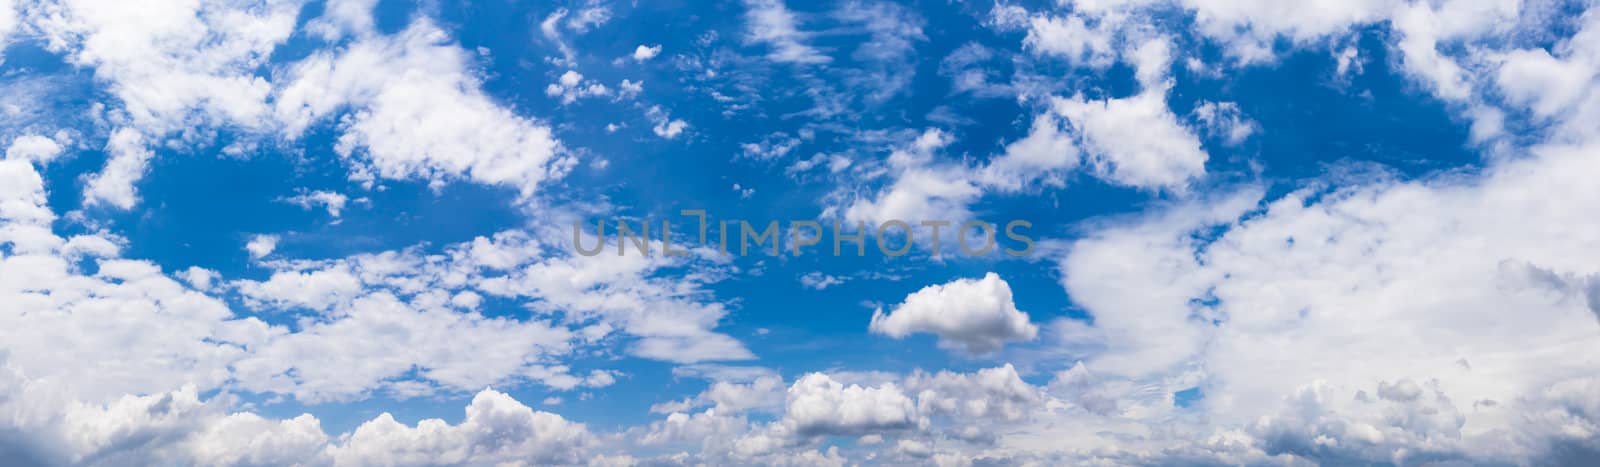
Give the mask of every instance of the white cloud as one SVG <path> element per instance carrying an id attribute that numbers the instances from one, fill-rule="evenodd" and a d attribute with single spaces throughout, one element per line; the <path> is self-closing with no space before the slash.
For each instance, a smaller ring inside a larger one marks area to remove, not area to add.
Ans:
<path id="1" fill-rule="evenodd" d="M 461 177 L 480 183 L 506 185 L 520 190 L 523 196 L 531 195 L 542 182 L 563 176 L 573 161 L 559 155 L 560 147 L 548 127 L 506 110 L 478 89 L 478 79 L 469 72 L 467 54 L 448 42 L 448 35 L 423 18 L 393 36 L 362 37 L 339 52 L 319 51 L 290 67 L 285 76 L 287 84 L 276 92 L 275 115 L 284 122 L 287 135 L 297 137 L 310 125 L 347 109 L 356 110 L 347 117 L 336 147 L 337 152 L 384 178 L 428 180 L 437 183 Z"/>
<path id="2" fill-rule="evenodd" d="M 893 383 L 870 387 L 842 384 L 821 373 L 812 373 L 799 378 L 789 389 L 787 408 L 781 421 L 801 436 L 838 435 L 858 435 L 887 430 L 911 429 L 923 422 L 917 417 L 915 404 Z"/>
<path id="3" fill-rule="evenodd" d="M 935 153 L 953 142 L 952 135 L 937 129 L 931 129 L 923 132 L 914 140 L 894 150 L 888 158 L 888 172 L 893 178 L 889 185 L 869 199 L 858 198 L 845 207 L 842 214 L 849 222 L 866 222 L 872 225 L 889 220 L 899 220 L 910 223 L 932 220 L 948 220 L 952 222 L 968 218 L 966 206 L 982 192 L 968 179 L 967 168 L 936 162 Z"/>
<path id="4" fill-rule="evenodd" d="M 1082 140 L 1082 146 L 1097 175 L 1113 183 L 1147 189 L 1186 190 L 1190 182 L 1205 174 L 1205 163 L 1208 158 L 1195 135 L 1181 124 L 1166 104 L 1164 89 L 1148 90 L 1131 97 L 1100 100 L 1090 100 L 1082 98 L 1053 98 L 1053 111 L 1067 119 L 1077 130 Z"/>
<path id="5" fill-rule="evenodd" d="M 613 92 L 603 84 L 592 81 L 585 81 L 581 74 L 573 70 L 568 70 L 559 77 L 557 82 L 549 84 L 545 89 L 546 96 L 557 97 L 561 99 L 562 104 L 570 104 L 581 98 L 611 96 Z"/>
<path id="6" fill-rule="evenodd" d="M 639 94 L 643 92 L 643 81 L 632 81 L 628 79 L 623 79 L 619 86 L 620 90 L 618 94 L 618 98 L 629 98 L 638 96 Z"/>
<path id="7" fill-rule="evenodd" d="M 1257 124 L 1244 116 L 1236 103 L 1203 101 L 1192 110 L 1192 117 L 1211 133 L 1223 139 L 1224 143 L 1231 146 L 1240 144 L 1257 131 Z"/>
<path id="8" fill-rule="evenodd" d="M 771 160 L 785 157 L 795 148 L 801 144 L 800 140 L 785 133 L 777 132 L 766 136 L 761 141 L 753 143 L 744 143 L 740 145 L 743 156 L 760 160 Z"/>
<path id="9" fill-rule="evenodd" d="M 30 16 L 52 50 L 64 53 L 74 65 L 93 68 L 96 79 L 105 81 L 133 128 L 153 138 L 173 132 L 188 132 L 197 126 L 228 124 L 255 129 L 265 128 L 270 113 L 267 101 L 272 85 L 256 73 L 276 47 L 292 34 L 300 7 L 299 2 L 285 1 L 262 2 L 247 8 L 225 1 L 171 2 L 135 5 L 112 0 L 70 0 L 40 4 Z"/>
<path id="10" fill-rule="evenodd" d="M 1117 21 L 1113 18 L 1099 18 L 1092 27 L 1080 16 L 1057 17 L 1042 15 L 1037 15 L 1028 20 L 1028 33 L 1023 44 L 1039 53 L 1062 57 L 1074 63 L 1096 67 L 1102 67 L 1110 64 L 1115 58 L 1114 46 Z"/>
<path id="11" fill-rule="evenodd" d="M 652 130 L 657 136 L 668 139 L 673 139 L 680 135 L 684 130 L 688 128 L 688 123 L 680 119 L 672 119 L 670 115 L 659 106 L 652 106 L 646 113 L 646 117 L 650 119 L 653 123 Z"/>
<path id="12" fill-rule="evenodd" d="M 120 128 L 113 133 L 106 146 L 107 161 L 102 171 L 89 178 L 84 194 L 85 204 L 93 206 L 104 203 L 120 209 L 130 209 L 139 200 L 134 185 L 148 172 L 148 164 L 153 155 L 151 151 L 145 147 L 145 138 L 136 131 L 128 128 Z"/>
<path id="13" fill-rule="evenodd" d="M 245 248 L 250 255 L 252 259 L 259 259 L 271 254 L 276 248 L 279 238 L 277 235 L 264 234 L 253 236 L 247 243 Z"/>
<path id="14" fill-rule="evenodd" d="M 612 17 L 611 11 L 608 7 L 596 5 L 581 9 L 567 21 L 567 27 L 577 33 L 582 34 L 589 32 L 592 29 L 608 22 Z"/>
<path id="15" fill-rule="evenodd" d="M 853 163 L 850 158 L 840 154 L 834 154 L 816 153 L 811 158 L 798 160 L 785 169 L 786 173 L 795 174 L 805 172 L 810 170 L 815 167 L 826 167 L 830 173 L 839 173 L 850 167 Z"/>
<path id="16" fill-rule="evenodd" d="M 10 159 L 21 159 L 40 164 L 48 164 L 63 152 L 62 146 L 52 138 L 31 134 L 15 138 L 5 152 L 5 158 Z"/>
<path id="17" fill-rule="evenodd" d="M 905 383 L 907 393 L 916 395 L 919 411 L 926 415 L 942 415 L 960 421 L 988 418 L 1011 422 L 1023 420 L 1037 410 L 1047 398 L 1041 389 L 1024 382 L 1019 374 L 1010 363 L 999 367 L 982 369 L 970 374 L 941 371 L 933 375 L 917 372 L 907 377 Z"/>
<path id="18" fill-rule="evenodd" d="M 1482 176 L 1401 181 L 1383 179 L 1329 191 L 1307 189 L 1264 203 L 1259 213 L 1235 220 L 1255 208 L 1260 192 L 1178 206 L 1134 224 L 1109 227 L 1076 243 L 1063 263 L 1064 281 L 1074 301 L 1092 313 L 1104 349 L 1088 361 L 1088 368 L 1138 381 L 1164 380 L 1204 387 L 1200 408 L 1213 425 L 1247 427 L 1266 415 L 1268 425 L 1253 428 L 1267 453 L 1285 452 L 1314 458 L 1386 463 L 1398 452 L 1472 462 L 1506 462 L 1541 458 L 1550 439 L 1511 441 L 1499 436 L 1520 431 L 1525 416 L 1515 404 L 1539 399 L 1545 387 L 1568 385 L 1594 371 L 1592 342 L 1600 338 L 1600 327 L 1582 292 L 1596 268 L 1569 254 L 1597 242 L 1585 202 L 1598 196 L 1582 174 L 1595 169 L 1590 146 L 1537 148 L 1525 158 L 1493 164 Z M 1214 240 L 1200 242 L 1190 235 L 1202 229 L 1219 231 Z M 1391 412 L 1401 409 L 1420 413 L 1399 425 Z M 1282 399 L 1287 407 L 1263 406 L 1257 401 Z M 1516 446 L 1509 455 L 1483 446 Z M 1420 394 L 1402 384 L 1405 379 L 1425 388 Z M 1358 389 L 1366 391 L 1368 400 L 1351 399 Z M 1519 310 L 1507 321 L 1506 310 Z"/>
<path id="19" fill-rule="evenodd" d="M 347 196 L 341 193 L 331 191 L 317 190 L 318 191 L 304 192 L 292 197 L 284 198 L 283 201 L 299 206 L 304 209 L 311 209 L 322 206 L 332 218 L 339 218 L 348 200 Z"/>
<path id="20" fill-rule="evenodd" d="M 985 166 L 973 175 L 984 184 L 1004 192 L 1018 191 L 1033 185 L 1033 181 L 1041 181 L 1048 186 L 1063 186 L 1065 173 L 1078 167 L 1082 162 L 1082 156 L 1077 146 L 1076 136 L 1064 119 L 1053 111 L 1046 111 L 1035 116 L 1028 135 L 1007 145 L 1003 154 L 994 158 Z"/>
<path id="21" fill-rule="evenodd" d="M 561 22 L 570 12 L 565 8 L 558 8 L 540 22 L 540 32 L 546 40 L 554 44 L 562 55 L 557 64 L 571 65 L 575 63 L 577 53 L 565 41 L 560 30 Z"/>
<path id="22" fill-rule="evenodd" d="M 740 414 L 749 411 L 757 411 L 775 413 L 783 409 L 785 401 L 786 387 L 782 378 L 774 374 L 764 374 L 744 381 L 738 378 L 713 380 L 709 387 L 694 397 L 686 400 L 652 405 L 651 411 L 655 413 L 663 413 L 686 412 L 693 408 L 709 406 L 716 414 L 727 415 Z"/>
<path id="23" fill-rule="evenodd" d="M 4 0 L 0 2 L 0 41 L 9 41 L 9 35 L 16 29 L 18 23 L 18 13 L 13 0 Z"/>
<path id="24" fill-rule="evenodd" d="M 227 395 L 202 401 L 194 385 L 141 396 L 127 395 L 102 404 L 60 397 L 60 381 L 28 378 L 15 367 L 0 361 L 0 414 L 5 415 L 0 444 L 5 446 L 9 461 L 32 465 L 116 465 L 191 464 L 233 466 L 280 465 L 435 465 L 443 461 L 474 466 L 516 461 L 571 464 L 596 443 L 585 427 L 554 414 L 532 410 L 505 394 L 489 389 L 479 391 L 466 408 L 466 418 L 454 426 L 437 419 L 423 420 L 414 427 L 399 424 L 386 412 L 345 434 L 334 438 L 325 433 L 318 419 L 306 413 L 289 419 L 271 419 L 248 411 L 229 413 Z"/>
<path id="25" fill-rule="evenodd" d="M 632 58 L 638 62 L 643 62 L 654 58 L 661 52 L 662 46 L 658 44 L 653 46 L 640 45 L 633 51 Z"/>
<path id="26" fill-rule="evenodd" d="M 747 29 L 746 40 L 751 43 L 764 44 L 770 48 L 767 58 L 779 62 L 803 64 L 826 64 L 832 59 L 804 42 L 810 34 L 799 30 L 796 24 L 795 15 L 786 8 L 782 0 L 745 0 Z"/>
<path id="27" fill-rule="evenodd" d="M 1028 315 L 1016 308 L 1009 285 L 996 274 L 988 273 L 981 280 L 961 279 L 940 285 L 931 285 L 909 295 L 902 303 L 886 314 L 880 309 L 874 312 L 869 328 L 871 332 L 895 338 L 902 338 L 914 333 L 925 332 L 939 335 L 941 348 L 962 348 L 973 354 L 989 353 L 999 349 L 1007 342 L 1034 339 L 1039 328 L 1030 322 Z"/>
<path id="28" fill-rule="evenodd" d="M 845 278 L 830 275 L 814 271 L 801 276 L 800 281 L 803 286 L 810 289 L 819 290 L 823 290 L 833 286 L 842 284 L 846 282 Z"/>
<path id="29" fill-rule="evenodd" d="M 486 389 L 476 395 L 466 409 L 466 418 L 458 425 L 450 425 L 439 419 L 422 420 L 415 428 L 401 424 L 385 413 L 355 429 L 343 443 L 329 450 L 335 466 L 469 464 L 488 465 L 512 462 L 529 462 L 541 464 L 570 464 L 578 462 L 586 446 L 594 441 L 583 425 L 570 422 L 555 414 L 533 410 L 503 393 Z"/>
<path id="30" fill-rule="evenodd" d="M 250 412 L 240 412 L 227 415 L 192 434 L 185 444 L 190 457 L 196 464 L 228 466 L 252 466 L 314 464 L 328 461 L 323 451 L 329 440 L 318 419 L 308 414 L 281 420 L 268 419 Z"/>
<path id="31" fill-rule="evenodd" d="M 321 311 L 351 300 L 362 291 L 362 283 L 345 267 L 335 267 L 311 271 L 278 271 L 273 273 L 266 282 L 240 281 L 235 284 L 238 292 L 259 308 L 284 309 L 301 307 Z M 263 235 L 251 241 L 247 246 L 253 258 L 258 259 L 270 254 L 276 242 L 276 237 Z"/>

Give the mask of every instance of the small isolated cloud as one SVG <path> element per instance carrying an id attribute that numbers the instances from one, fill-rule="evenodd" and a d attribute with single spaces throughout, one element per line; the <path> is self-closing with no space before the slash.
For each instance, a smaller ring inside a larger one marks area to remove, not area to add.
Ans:
<path id="1" fill-rule="evenodd" d="M 814 271 L 801 276 L 800 281 L 803 286 L 810 289 L 819 290 L 823 290 L 833 286 L 842 284 L 846 282 L 845 278 L 830 275 Z"/>
<path id="2" fill-rule="evenodd" d="M 962 279 L 945 284 L 928 286 L 910 295 L 889 313 L 885 314 L 881 308 L 875 311 L 869 326 L 870 332 L 898 339 L 914 333 L 931 333 L 939 336 L 941 347 L 948 348 L 960 347 L 973 354 L 984 354 L 999 350 L 1006 342 L 1030 340 L 1037 336 L 1038 327 L 1030 322 L 1029 316 L 1016 308 L 1009 285 L 992 271 L 980 280 Z"/>
<path id="3" fill-rule="evenodd" d="M 274 251 L 279 240 L 279 237 L 275 235 L 267 235 L 257 235 L 248 241 L 245 248 L 249 253 L 252 259 L 259 259 L 268 255 Z"/>
<path id="4" fill-rule="evenodd" d="M 308 210 L 320 207 L 325 208 L 330 216 L 336 218 L 340 217 L 343 209 L 348 201 L 348 197 L 343 194 L 331 191 L 313 191 L 304 193 L 291 197 L 286 198 L 282 200 Z"/>
<path id="5" fill-rule="evenodd" d="M 732 190 L 739 195 L 741 199 L 748 199 L 752 197 L 756 190 L 753 188 L 747 187 L 737 183 L 732 185 Z"/>
<path id="6" fill-rule="evenodd" d="M 645 114 L 653 123 L 652 131 L 658 136 L 668 139 L 673 139 L 680 135 L 689 126 L 688 123 L 680 119 L 672 119 L 670 115 L 659 106 L 653 106 Z"/>
<path id="7" fill-rule="evenodd" d="M 635 61 L 642 62 L 650 60 L 659 55 L 662 49 L 661 45 L 658 44 L 653 46 L 639 45 L 634 51 L 632 56 Z"/>

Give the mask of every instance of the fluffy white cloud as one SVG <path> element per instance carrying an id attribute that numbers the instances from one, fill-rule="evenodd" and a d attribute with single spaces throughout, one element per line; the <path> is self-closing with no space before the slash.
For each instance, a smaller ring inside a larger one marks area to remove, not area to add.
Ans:
<path id="1" fill-rule="evenodd" d="M 143 396 L 123 396 L 101 404 L 62 397 L 60 380 L 30 379 L 14 366 L 0 360 L 0 422 L 0 450 L 16 465 L 67 465 L 194 464 L 232 466 L 304 465 L 308 466 L 387 465 L 495 465 L 507 462 L 574 463 L 594 444 L 594 438 L 582 424 L 573 423 L 556 414 L 534 411 L 506 395 L 488 388 L 478 392 L 466 409 L 464 419 L 454 426 L 438 419 L 423 420 L 414 427 L 399 424 L 386 412 L 342 436 L 329 437 L 316 417 L 306 414 L 286 419 L 270 419 L 251 412 L 228 412 L 229 400 L 225 395 L 202 401 L 194 385 Z"/>
<path id="2" fill-rule="evenodd" d="M 49 229 L 54 216 L 45 205 L 43 181 L 27 161 L 9 159 L 0 164 L 0 176 L 8 180 L 0 194 L 0 245 L 6 246 L 0 256 L 0 296 L 7 297 L 0 309 L 0 353 L 9 353 L 8 365 L 30 378 L 51 381 L 60 387 L 50 390 L 60 396 L 101 403 L 123 395 L 158 393 L 192 383 L 202 390 L 214 389 L 228 379 L 227 365 L 243 355 L 245 347 L 261 343 L 275 330 L 256 319 L 235 317 L 221 300 L 199 294 L 162 274 L 159 268 L 149 262 L 114 258 L 116 244 L 90 235 L 63 239 Z M 93 275 L 82 271 L 92 263 Z"/>
<path id="3" fill-rule="evenodd" d="M 983 184 L 1004 192 L 1021 190 L 1037 181 L 1054 186 L 1064 186 L 1063 174 L 1081 165 L 1082 158 L 1073 129 L 1055 111 L 1048 111 L 1035 116 L 1027 136 L 1007 145 L 1003 154 L 994 158 L 982 169 L 976 172 L 976 176 Z"/>
<path id="4" fill-rule="evenodd" d="M 787 407 L 782 422 L 801 436 L 866 434 L 872 432 L 913 428 L 924 421 L 918 419 L 914 403 L 893 382 L 871 388 L 853 384 L 845 385 L 821 373 L 812 373 L 802 377 L 789 388 Z"/>
<path id="5" fill-rule="evenodd" d="M 513 187 L 527 197 L 544 181 L 562 176 L 573 161 L 560 155 L 561 148 L 548 127 L 505 109 L 478 89 L 478 79 L 470 73 L 468 54 L 448 42 L 448 35 L 425 19 L 420 19 L 393 36 L 363 36 L 338 52 L 319 51 L 290 67 L 285 76 L 286 84 L 275 92 L 274 115 L 284 123 L 287 135 L 297 137 L 310 125 L 346 110 L 353 111 L 343 125 L 336 151 L 380 177 L 402 179 L 422 179 L 437 182 L 458 178 Z"/>
<path id="6" fill-rule="evenodd" d="M 41 164 L 49 163 L 63 152 L 62 146 L 54 139 L 43 136 L 30 134 L 15 138 L 5 151 L 5 158 L 10 159 L 22 159 L 31 161 Z"/>
<path id="7" fill-rule="evenodd" d="M 264 234 L 254 236 L 246 243 L 245 248 L 252 259 L 260 259 L 270 254 L 275 250 L 280 239 L 278 235 Z"/>
<path id="8" fill-rule="evenodd" d="M 104 203 L 120 209 L 130 209 L 138 200 L 134 185 L 148 172 L 148 165 L 153 153 L 145 147 L 145 139 L 141 134 L 131 128 L 120 128 L 113 133 L 105 149 L 108 156 L 107 161 L 101 172 L 90 177 L 84 193 L 85 205 L 95 205 Z"/>
<path id="9" fill-rule="evenodd" d="M 1041 406 L 1047 398 L 1041 389 L 1023 381 L 1014 367 L 1009 363 L 999 367 L 982 369 L 970 374 L 942 371 L 931 375 L 920 372 L 908 376 L 905 383 L 907 393 L 915 394 L 919 410 L 923 414 L 948 416 L 956 420 L 965 421 L 982 418 L 990 418 L 1006 421 L 1020 421 Z"/>
<path id="10" fill-rule="evenodd" d="M 1132 97 L 1092 100 L 1081 97 L 1052 99 L 1052 110 L 1070 122 L 1080 140 L 1088 161 L 1100 177 L 1117 184 L 1150 189 L 1185 190 L 1190 181 L 1205 174 L 1205 166 L 1208 156 L 1193 133 L 1182 125 L 1167 105 L 1166 96 L 1170 84 L 1164 82 L 1171 61 L 1167 41 L 1158 39 L 1146 42 L 1133 51 L 1131 60 L 1135 62 L 1137 76 L 1144 90 Z"/>
<path id="11" fill-rule="evenodd" d="M 653 106 L 646 111 L 646 117 L 651 120 L 654 126 L 652 128 L 653 133 L 660 137 L 668 139 L 674 139 L 690 126 L 684 120 L 671 118 L 670 114 L 659 106 Z"/>
<path id="12" fill-rule="evenodd" d="M 318 419 L 308 414 L 281 420 L 268 419 L 251 412 L 237 412 L 218 419 L 189 436 L 183 447 L 196 464 L 227 466 L 312 465 L 325 463 L 328 459 L 323 451 L 329 440 Z"/>
<path id="13" fill-rule="evenodd" d="M 1481 447 L 1515 442 L 1510 459 L 1541 459 L 1553 438 L 1503 440 L 1501 435 L 1521 431 L 1519 410 L 1495 409 L 1538 399 L 1547 387 L 1570 384 L 1593 371 L 1594 347 L 1600 328 L 1584 292 L 1595 268 L 1569 253 L 1599 246 L 1586 201 L 1598 196 L 1581 175 L 1597 169 L 1592 145 L 1540 147 L 1524 158 L 1492 165 L 1482 176 L 1368 183 L 1326 192 L 1308 189 L 1263 204 L 1259 213 L 1238 218 L 1256 208 L 1257 191 L 1223 201 L 1183 205 L 1134 225 L 1116 226 L 1077 243 L 1063 265 L 1065 283 L 1076 302 L 1094 314 L 1094 341 L 1104 349 L 1088 359 L 1088 368 L 1131 382 L 1166 380 L 1168 391 L 1196 383 L 1205 392 L 1200 407 L 1214 424 L 1246 427 L 1263 415 L 1284 421 L 1256 429 L 1265 453 L 1382 463 L 1410 455 L 1490 462 L 1516 462 Z M 1410 384 L 1421 385 L 1419 415 L 1400 425 L 1385 407 L 1414 399 Z M 1221 226 L 1215 240 L 1200 242 L 1191 233 Z M 1257 401 L 1282 399 L 1289 407 L 1283 415 Z M 1367 391 L 1369 402 L 1347 402 L 1357 389 Z M 1594 446 L 1593 436 L 1576 436 L 1576 444 Z M 1566 200 L 1557 207 L 1543 200 Z"/>
<path id="14" fill-rule="evenodd" d="M 563 104 L 570 104 L 582 98 L 612 95 L 612 91 L 604 85 L 593 81 L 585 81 L 582 75 L 574 70 L 568 70 L 559 77 L 557 82 L 549 84 L 545 89 L 546 96 L 559 97 Z"/>
<path id="15" fill-rule="evenodd" d="M 980 280 L 960 279 L 946 284 L 929 286 L 907 296 L 904 301 L 887 314 L 880 309 L 874 312 L 869 328 L 871 332 L 898 338 L 921 332 L 933 333 L 939 336 L 941 348 L 961 348 L 973 354 L 989 353 L 999 349 L 1008 341 L 1030 340 L 1036 337 L 1039 328 L 1030 322 L 1028 315 L 1015 307 L 1010 286 L 995 273 L 988 273 Z"/>
<path id="16" fill-rule="evenodd" d="M 457 426 L 438 419 L 423 420 L 414 427 L 401 424 L 385 413 L 355 429 L 343 443 L 329 450 L 336 466 L 469 464 L 474 465 L 493 465 L 514 462 L 541 464 L 571 464 L 579 462 L 584 447 L 594 441 L 583 425 L 570 422 L 555 414 L 533 410 L 503 393 L 487 389 L 478 393 L 466 409 L 466 418 Z"/>
<path id="17" fill-rule="evenodd" d="M 1116 18 L 1101 18 L 1093 19 L 1094 25 L 1090 26 L 1084 17 L 1075 15 L 1060 17 L 1038 15 L 1028 19 L 1028 32 L 1024 44 L 1038 53 L 1061 57 L 1075 63 L 1099 67 L 1109 65 L 1115 58 L 1114 42 L 1119 22 Z"/>
<path id="18" fill-rule="evenodd" d="M 953 137 L 948 133 L 935 129 L 923 131 L 916 139 L 893 151 L 887 161 L 887 173 L 892 179 L 887 186 L 871 198 L 857 198 L 842 211 L 843 217 L 849 222 L 863 222 L 873 225 L 890 220 L 914 223 L 926 220 L 947 220 L 954 222 L 968 218 L 966 206 L 982 192 L 968 180 L 967 168 L 936 162 L 935 153 L 953 142 Z"/>
<path id="19" fill-rule="evenodd" d="M 632 57 L 635 61 L 642 62 L 652 59 L 658 55 L 662 51 L 662 46 L 658 44 L 653 46 L 648 46 L 640 44 L 633 52 Z"/>
<path id="20" fill-rule="evenodd" d="M 188 133 L 209 125 L 227 124 L 251 128 L 266 128 L 270 113 L 267 101 L 272 87 L 258 72 L 274 49 L 291 35 L 301 5 L 300 1 L 166 1 L 137 5 L 111 0 L 66 0 L 39 3 L 29 16 L 52 50 L 64 53 L 72 64 L 93 68 L 96 79 L 104 81 L 133 129 L 153 137 L 174 132 Z"/>
<path id="21" fill-rule="evenodd" d="M 276 271 L 265 281 L 239 281 L 236 285 L 237 291 L 257 308 L 286 310 L 300 307 L 321 311 L 342 303 L 346 303 L 363 291 L 362 282 L 345 267 L 336 266 L 330 268 L 308 271 Z M 252 257 L 258 259 L 270 253 L 276 242 L 276 236 L 259 236 L 246 245 Z"/>

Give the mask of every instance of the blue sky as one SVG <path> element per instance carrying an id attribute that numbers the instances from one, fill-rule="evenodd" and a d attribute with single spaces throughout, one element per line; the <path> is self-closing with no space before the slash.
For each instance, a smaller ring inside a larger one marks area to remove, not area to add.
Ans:
<path id="1" fill-rule="evenodd" d="M 1376 0 L 1291 3 L 1244 0 L 1039 1 L 413 2 L 399 0 L 123 2 L 0 0 L 0 145 L 0 454 L 29 465 L 896 465 L 1577 463 L 1600 456 L 1600 313 L 1593 171 L 1600 170 L 1600 16 L 1586 0 Z M 1023 256 L 958 254 L 949 229 L 936 256 L 930 232 L 918 226 L 909 254 L 831 255 L 832 232 L 801 255 L 659 254 L 616 254 L 615 223 L 670 222 L 678 246 L 697 240 L 687 209 L 705 210 L 712 222 L 815 220 L 822 225 L 1027 220 L 1034 247 Z M 574 223 L 584 245 L 609 242 L 598 257 L 576 253 Z"/>

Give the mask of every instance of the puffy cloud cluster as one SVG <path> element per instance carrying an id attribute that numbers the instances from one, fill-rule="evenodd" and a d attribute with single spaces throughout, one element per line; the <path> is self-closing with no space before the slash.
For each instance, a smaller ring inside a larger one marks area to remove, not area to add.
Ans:
<path id="1" fill-rule="evenodd" d="M 835 435 L 856 435 L 909 428 L 916 425 L 915 408 L 910 398 L 906 397 L 900 389 L 891 383 L 876 387 L 864 387 L 857 385 L 843 385 L 824 374 L 814 373 L 800 378 L 790 389 L 784 420 L 800 436 Z"/>
<path id="2" fill-rule="evenodd" d="M 143 396 L 123 396 L 105 403 L 84 402 L 61 396 L 58 382 L 28 378 L 12 365 L 0 366 L 0 411 L 8 422 L 0 431 L 0 450 L 14 466 L 77 465 L 194 464 L 229 466 L 299 465 L 312 466 L 411 465 L 491 465 L 515 462 L 546 464 L 574 464 L 596 440 L 586 427 L 550 413 L 535 411 L 502 393 L 489 389 L 479 391 L 466 408 L 464 420 L 454 425 L 438 419 L 422 420 L 412 427 L 398 422 L 386 412 L 340 437 L 325 434 L 319 419 L 308 414 L 276 421 L 248 412 L 229 412 L 226 395 L 202 401 L 193 385 Z"/>
<path id="3" fill-rule="evenodd" d="M 22 10 L 22 17 L 0 22 L 0 28 L 18 22 L 74 65 L 92 70 L 115 98 L 99 121 L 114 126 L 105 148 L 109 158 L 84 195 L 87 202 L 127 210 L 138 202 L 136 187 L 159 148 L 185 146 L 214 139 L 218 129 L 237 130 L 244 136 L 226 151 L 238 152 L 263 139 L 299 139 L 311 125 L 336 121 L 341 134 L 335 149 L 351 162 L 355 178 L 370 182 L 376 177 L 439 181 L 460 179 L 511 187 L 528 197 L 546 180 L 560 178 L 573 163 L 546 125 L 508 110 L 480 90 L 470 55 L 451 43 L 445 32 L 423 18 L 396 35 L 377 35 L 371 20 L 372 2 L 337 2 L 326 17 L 307 25 L 336 46 L 321 50 L 293 63 L 268 63 L 268 59 L 293 33 L 303 1 L 244 1 L 160 2 L 140 6 L 93 0 L 41 1 Z"/>
<path id="4" fill-rule="evenodd" d="M 947 284 L 929 286 L 907 296 L 905 301 L 886 314 L 880 309 L 875 311 L 869 326 L 871 332 L 898 339 L 920 331 L 939 335 L 941 347 L 960 348 L 974 354 L 988 353 L 999 349 L 1008 341 L 1024 341 L 1036 338 L 1038 327 L 1030 322 L 1028 315 L 1016 308 L 1009 285 L 995 273 L 988 273 L 980 280 L 960 279 Z"/>
<path id="5" fill-rule="evenodd" d="M 657 406 L 675 409 L 661 420 L 628 435 L 643 446 L 698 449 L 691 459 L 699 462 L 785 464 L 805 459 L 801 464 L 832 458 L 843 460 L 856 456 L 888 463 L 919 463 L 935 457 L 955 463 L 971 462 L 974 452 L 995 447 L 998 432 L 1025 426 L 1061 405 L 1042 388 L 1025 383 L 1010 364 L 966 373 L 943 371 L 931 374 L 919 371 L 904 376 L 843 373 L 810 373 L 798 376 L 786 389 L 773 383 L 780 382 L 775 375 L 765 375 L 747 384 L 718 379 L 694 400 Z M 776 397 L 779 403 L 736 407 L 719 402 L 715 406 L 698 412 L 687 410 L 730 393 L 730 387 L 766 400 Z M 819 447 L 829 439 L 854 440 L 822 452 Z M 751 413 L 774 417 L 771 422 L 757 422 Z M 712 378 L 736 376 L 708 374 Z"/>
<path id="6" fill-rule="evenodd" d="M 576 464 L 592 438 L 583 425 L 570 422 L 555 414 L 533 410 L 508 396 L 492 390 L 478 392 L 466 409 L 466 417 L 459 425 L 451 425 L 440 419 L 421 420 L 415 427 L 403 425 L 386 413 L 357 427 L 340 445 L 330 447 L 329 454 L 335 466 L 394 465 L 503 465 L 507 463 L 551 465 L 556 464 Z"/>
<path id="7" fill-rule="evenodd" d="M 482 183 L 515 187 L 524 196 L 531 195 L 541 182 L 562 176 L 572 161 L 559 155 L 560 146 L 548 127 L 507 110 L 478 90 L 478 79 L 469 72 L 469 56 L 449 41 L 447 34 L 426 20 L 418 20 L 395 36 L 362 36 L 341 50 L 318 52 L 288 67 L 282 87 L 275 92 L 274 115 L 283 122 L 285 135 L 296 137 L 312 124 L 350 110 L 357 110 L 343 125 L 336 149 L 340 155 L 363 162 L 369 176 L 437 181 L 459 177 Z"/>

